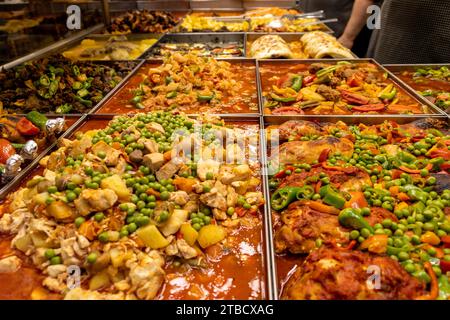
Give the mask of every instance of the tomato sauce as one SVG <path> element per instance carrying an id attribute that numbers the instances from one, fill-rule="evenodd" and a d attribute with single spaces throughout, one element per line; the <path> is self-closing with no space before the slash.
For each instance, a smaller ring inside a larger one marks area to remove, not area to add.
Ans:
<path id="1" fill-rule="evenodd" d="M 237 75 L 236 79 L 242 83 L 242 88 L 237 96 L 232 98 L 224 97 L 219 105 L 213 106 L 207 103 L 203 103 L 199 107 L 195 106 L 181 106 L 174 110 L 190 114 L 214 113 L 216 114 L 239 113 L 258 113 L 258 102 L 256 84 L 256 68 L 254 62 L 250 61 L 230 61 L 233 73 Z M 133 92 L 137 89 L 142 82 L 149 69 L 157 67 L 160 64 L 150 63 L 145 63 L 134 76 L 130 78 L 120 90 L 100 108 L 95 113 L 116 113 L 120 114 L 129 113 L 136 113 L 150 111 L 145 109 L 141 110 L 136 108 L 129 100 L 134 96 Z"/>
<path id="2" fill-rule="evenodd" d="M 253 215 L 248 214 L 244 217 L 246 222 L 235 228 L 231 227 L 224 246 L 214 245 L 205 250 L 208 262 L 200 267 L 183 265 L 178 267 L 174 266 L 171 262 L 167 262 L 164 268 L 166 275 L 166 280 L 159 294 L 155 299 L 166 300 L 247 299 L 267 299 L 265 263 L 264 255 L 265 249 L 263 231 L 263 214 L 262 209 Z M 0 299 L 30 299 L 33 289 L 39 289 L 45 292 L 44 299 L 62 299 L 61 295 L 51 293 L 42 288 L 42 281 L 45 277 L 40 271 L 33 267 L 21 253 L 11 248 L 10 242 L 13 237 L 0 237 L 0 258 L 15 254 L 24 259 L 25 263 L 17 272 L 0 274 Z M 260 125 L 250 122 L 227 122 L 228 125 L 245 130 L 247 136 L 258 136 Z M 105 128 L 110 119 L 92 119 L 83 124 L 78 131 L 85 132 L 89 130 Z M 43 174 L 43 168 L 38 166 L 22 184 L 23 186 L 36 175 Z M 256 175 L 260 175 L 259 163 L 249 163 Z"/>

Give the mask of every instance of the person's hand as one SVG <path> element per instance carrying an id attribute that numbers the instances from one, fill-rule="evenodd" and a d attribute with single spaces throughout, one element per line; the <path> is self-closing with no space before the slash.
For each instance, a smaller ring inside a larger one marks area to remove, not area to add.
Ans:
<path id="1" fill-rule="evenodd" d="M 352 49 L 354 42 L 352 39 L 350 39 L 344 35 L 342 35 L 338 40 L 342 45 L 349 49 Z"/>

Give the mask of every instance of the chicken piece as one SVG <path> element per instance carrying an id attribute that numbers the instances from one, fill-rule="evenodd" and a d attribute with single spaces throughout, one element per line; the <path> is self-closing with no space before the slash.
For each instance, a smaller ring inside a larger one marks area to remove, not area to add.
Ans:
<path id="1" fill-rule="evenodd" d="M 151 132 L 159 132 L 163 134 L 165 133 L 165 131 L 162 125 L 158 123 L 154 122 L 152 122 L 148 124 L 147 123 L 146 128 Z"/>
<path id="2" fill-rule="evenodd" d="M 177 239 L 176 242 L 176 244 L 180 254 L 181 254 L 184 259 L 191 259 L 199 255 L 196 249 L 188 245 L 188 243 L 183 239 Z"/>
<path id="3" fill-rule="evenodd" d="M 0 219 L 0 232 L 7 234 L 14 234 L 18 232 L 21 226 L 32 218 L 32 214 L 27 209 L 23 208 L 15 210 L 12 214 L 7 213 L 3 214 Z"/>
<path id="4" fill-rule="evenodd" d="M 153 140 L 148 139 L 146 139 L 142 141 L 142 142 L 144 146 L 144 151 L 147 153 L 157 153 L 159 150 L 159 144 Z"/>
<path id="5" fill-rule="evenodd" d="M 371 256 L 370 254 L 357 251 L 336 250 L 323 247 L 311 253 L 302 266 L 298 268 L 288 281 L 281 295 L 281 299 L 310 300 L 373 300 L 377 299 L 388 300 L 400 300 L 404 299 L 411 300 L 425 293 L 424 284 L 408 273 L 404 269 L 398 262 L 388 257 L 378 256 Z M 378 266 L 381 270 L 379 284 L 382 286 L 378 289 L 372 289 L 367 283 L 376 284 L 376 281 L 370 281 L 370 277 L 374 272 L 368 272 L 369 266 Z"/>
<path id="6" fill-rule="evenodd" d="M 69 153 L 69 156 L 74 157 L 76 157 L 80 155 L 84 155 L 86 154 L 88 149 L 92 146 L 92 137 L 89 135 L 84 134 L 80 140 L 74 140 L 71 146 L 71 149 Z"/>
<path id="7" fill-rule="evenodd" d="M 109 189 L 99 189 L 95 190 L 89 189 L 84 189 L 81 193 L 78 199 L 74 201 L 76 208 L 81 215 L 85 216 L 92 212 L 99 212 L 111 208 L 115 204 L 118 199 L 118 197 L 114 191 Z"/>
<path id="8" fill-rule="evenodd" d="M 353 154 L 354 144 L 349 140 L 345 138 L 338 138 L 329 136 L 324 139 L 308 141 L 295 141 L 287 142 L 281 145 L 278 152 L 274 152 L 271 157 L 272 164 L 275 168 L 278 165 L 284 165 L 300 163 L 308 163 L 310 164 L 314 161 L 318 161 L 320 156 L 323 151 L 329 149 L 330 151 L 330 155 L 332 155 L 336 152 L 340 152 L 342 156 L 350 158 Z"/>
<path id="9" fill-rule="evenodd" d="M 189 195 L 184 191 L 177 191 L 175 192 L 171 192 L 170 195 L 169 201 L 173 201 L 174 203 L 178 205 L 183 206 L 189 201 Z"/>
<path id="10" fill-rule="evenodd" d="M 144 165 L 154 172 L 155 172 L 162 167 L 161 166 L 164 164 L 164 155 L 160 153 L 152 153 L 144 156 L 142 161 Z"/>
<path id="11" fill-rule="evenodd" d="M 43 281 L 43 286 L 54 292 L 63 293 L 67 288 L 67 284 L 62 282 L 55 278 L 50 277 L 46 277 Z"/>
<path id="12" fill-rule="evenodd" d="M 49 265 L 46 270 L 46 272 L 49 276 L 53 278 L 57 278 L 58 276 L 59 275 L 64 273 L 67 271 L 67 267 L 65 265 L 61 264 L 56 264 L 58 265 Z"/>
<path id="13" fill-rule="evenodd" d="M 176 243 L 173 243 L 169 245 L 165 248 L 165 253 L 170 256 L 172 256 L 177 255 L 179 251 Z"/>
<path id="14" fill-rule="evenodd" d="M 135 288 L 136 296 L 140 299 L 150 300 L 154 298 L 158 292 L 163 283 L 164 283 L 165 273 L 162 268 L 164 261 L 161 265 L 161 259 L 155 259 L 150 256 L 146 256 L 146 257 L 140 260 L 139 264 L 135 263 L 131 265 L 129 276 L 131 280 L 132 288 Z"/>
<path id="15" fill-rule="evenodd" d="M 79 287 L 69 290 L 63 299 L 65 300 L 121 300 L 125 299 L 125 296 L 123 292 L 119 292 L 115 294 L 105 293 L 101 293 L 97 291 L 93 291 L 84 289 L 83 289 Z"/>
<path id="16" fill-rule="evenodd" d="M 189 213 L 193 213 L 198 212 L 199 208 L 198 201 L 198 195 L 195 195 L 195 197 L 197 198 L 193 199 L 194 194 L 191 194 L 190 197 L 190 199 L 183 208 L 185 210 L 189 212 Z"/>
<path id="17" fill-rule="evenodd" d="M 87 254 L 87 250 L 81 248 L 78 242 L 76 237 L 71 237 L 66 239 L 65 239 L 60 242 L 61 248 L 61 257 L 65 265 L 79 265 L 84 259 Z"/>
<path id="18" fill-rule="evenodd" d="M 217 220 L 218 220 L 222 221 L 227 219 L 227 215 L 225 211 L 217 208 L 213 208 L 212 213 L 213 211 L 213 217 Z"/>
<path id="19" fill-rule="evenodd" d="M 166 180 L 172 177 L 181 168 L 182 164 L 183 163 L 179 161 L 175 161 L 175 159 L 172 159 L 172 160 L 163 165 L 156 173 L 156 177 L 159 181 Z"/>
<path id="20" fill-rule="evenodd" d="M 0 259 L 0 273 L 8 273 L 15 272 L 20 269 L 22 262 L 18 257 L 14 256 L 10 256 L 5 258 Z"/>
<path id="21" fill-rule="evenodd" d="M 97 155 L 99 152 L 103 152 L 106 154 L 106 158 L 103 160 L 106 165 L 112 167 L 117 165 L 120 157 L 121 153 L 120 151 L 113 148 L 103 141 L 100 141 L 94 145 L 91 149 L 93 153 Z"/>
<path id="22" fill-rule="evenodd" d="M 321 131 L 320 130 L 320 126 L 317 124 L 309 121 L 297 120 L 290 120 L 274 128 L 270 127 L 267 129 L 268 133 L 268 137 L 272 137 L 278 141 L 287 141 L 290 137 L 315 135 L 319 135 Z M 277 130 L 278 134 L 273 134 L 273 130 Z"/>
<path id="23" fill-rule="evenodd" d="M 226 163 L 242 163 L 243 159 L 245 159 L 245 154 L 243 150 L 236 144 L 231 144 L 226 146 Z"/>
<path id="24" fill-rule="evenodd" d="M 54 152 L 49 155 L 46 165 L 46 168 L 50 170 L 55 171 L 60 168 L 62 168 L 65 164 L 66 156 L 65 152 L 65 148 L 63 147 Z"/>
<path id="25" fill-rule="evenodd" d="M 316 247 L 316 240 L 319 239 L 326 241 L 336 241 L 337 243 L 344 244 L 349 242 L 348 234 L 340 225 L 338 221 L 337 216 L 324 213 L 313 210 L 307 206 L 300 205 L 293 203 L 281 215 L 281 221 L 282 225 L 276 230 L 274 239 L 275 241 L 275 249 L 277 253 L 288 251 L 294 254 L 301 254 L 308 253 Z"/>
<path id="26" fill-rule="evenodd" d="M 168 236 L 177 233 L 183 223 L 187 221 L 189 213 L 185 210 L 175 209 L 170 217 L 167 221 L 163 226 L 159 228 L 163 235 L 167 237 Z"/>
<path id="27" fill-rule="evenodd" d="M 207 174 L 211 174 L 213 178 L 216 178 L 219 172 L 220 164 L 219 162 L 211 159 L 205 160 L 202 159 L 198 161 L 197 166 L 197 174 L 200 180 L 203 181 L 207 180 L 206 177 Z"/>
<path id="28" fill-rule="evenodd" d="M 203 194 L 200 197 L 200 201 L 206 205 L 213 208 L 217 208 L 223 211 L 226 211 L 227 207 L 226 199 L 225 195 L 221 194 L 218 189 L 214 187 L 210 192 Z"/>
<path id="29" fill-rule="evenodd" d="M 260 205 L 264 203 L 264 199 L 262 193 L 260 192 L 249 192 L 245 194 L 245 196 L 246 202 L 250 204 L 251 205 Z"/>
<path id="30" fill-rule="evenodd" d="M 219 175 L 219 179 L 222 183 L 227 184 L 232 184 L 233 182 L 240 181 L 246 181 L 250 179 L 252 173 L 250 167 L 246 164 L 236 166 L 232 167 L 228 167 L 224 166 L 224 168 L 220 170 Z"/>
<path id="31" fill-rule="evenodd" d="M 228 186 L 227 189 L 227 194 L 226 201 L 227 207 L 235 207 L 236 204 L 239 196 L 236 192 L 234 188 L 230 186 Z"/>

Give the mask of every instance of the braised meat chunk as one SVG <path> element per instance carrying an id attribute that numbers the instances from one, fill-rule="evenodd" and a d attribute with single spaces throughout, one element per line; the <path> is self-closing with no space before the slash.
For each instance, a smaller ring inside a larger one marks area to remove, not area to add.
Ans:
<path id="1" fill-rule="evenodd" d="M 321 248 L 311 253 L 301 267 L 297 269 L 287 283 L 282 294 L 282 299 L 293 299 L 297 300 L 310 299 L 315 300 L 332 299 L 336 300 L 347 299 L 357 299 L 361 300 L 376 299 L 400 300 L 417 298 L 425 293 L 424 284 L 406 272 L 398 262 L 388 257 L 378 256 L 372 256 L 366 253 L 355 251 L 350 251 Z M 373 283 L 369 278 L 373 273 L 368 271 L 369 266 L 375 266 L 380 268 L 381 280 L 377 283 L 374 279 Z M 379 289 L 375 289 L 379 283 Z"/>

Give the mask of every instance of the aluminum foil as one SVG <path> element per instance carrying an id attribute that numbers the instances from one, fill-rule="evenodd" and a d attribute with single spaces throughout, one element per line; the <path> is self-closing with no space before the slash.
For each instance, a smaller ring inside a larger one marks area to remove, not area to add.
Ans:
<path id="1" fill-rule="evenodd" d="M 24 160 L 22 156 L 18 154 L 13 154 L 6 162 L 5 167 L 4 178 L 9 179 L 13 178 L 16 175 L 21 171 L 21 165 L 23 164 Z"/>
<path id="2" fill-rule="evenodd" d="M 64 118 L 57 118 L 53 119 L 47 120 L 46 125 L 46 130 L 47 134 L 52 135 L 56 135 L 60 133 L 64 130 L 65 122 Z"/>
<path id="3" fill-rule="evenodd" d="M 30 141 L 27 141 L 21 151 L 20 155 L 25 159 L 26 159 L 30 160 L 35 158 L 38 154 L 38 146 L 36 142 L 32 140 L 28 140 Z"/>

